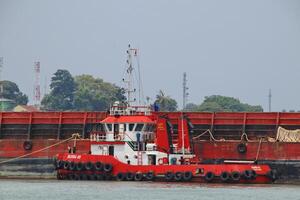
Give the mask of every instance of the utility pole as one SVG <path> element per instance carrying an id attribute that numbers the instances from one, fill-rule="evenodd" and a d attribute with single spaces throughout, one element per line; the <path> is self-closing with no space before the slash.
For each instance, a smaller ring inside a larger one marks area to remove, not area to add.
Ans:
<path id="1" fill-rule="evenodd" d="M 271 106 L 272 94 L 271 89 L 269 89 L 268 100 L 269 113 L 270 111 L 271 113 Z"/>
<path id="2" fill-rule="evenodd" d="M 34 69 L 35 75 L 34 92 L 34 104 L 38 109 L 40 106 L 40 99 L 41 95 L 40 90 L 40 62 L 38 61 L 36 62 L 34 62 Z"/>
<path id="3" fill-rule="evenodd" d="M 182 110 L 185 110 L 187 102 L 187 100 L 189 93 L 186 91 L 188 90 L 187 83 L 187 75 L 185 71 L 183 74 L 183 106 Z"/>

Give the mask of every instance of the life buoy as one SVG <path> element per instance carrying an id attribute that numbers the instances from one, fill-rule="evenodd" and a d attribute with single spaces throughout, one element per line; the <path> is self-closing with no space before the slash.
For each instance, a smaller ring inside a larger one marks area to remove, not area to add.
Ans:
<path id="1" fill-rule="evenodd" d="M 113 168 L 113 166 L 109 163 L 105 163 L 107 164 L 104 164 L 103 168 L 105 172 L 111 172 Z"/>
<path id="2" fill-rule="evenodd" d="M 183 173 L 183 180 L 186 181 L 190 181 L 193 177 L 193 175 L 191 171 L 187 171 Z"/>
<path id="3" fill-rule="evenodd" d="M 158 160 L 158 164 L 161 165 L 163 165 L 164 164 L 163 159 L 164 158 L 159 158 Z"/>
<path id="4" fill-rule="evenodd" d="M 177 181 L 182 181 L 183 177 L 183 173 L 181 172 L 176 172 L 174 176 L 174 179 Z"/>
<path id="5" fill-rule="evenodd" d="M 147 181 L 151 181 L 155 179 L 155 177 L 154 173 L 150 171 L 151 172 L 149 172 L 145 174 L 145 178 Z"/>
<path id="6" fill-rule="evenodd" d="M 95 170 L 100 171 L 104 170 L 103 169 L 103 164 L 100 162 L 96 162 L 94 166 L 95 168 Z"/>
<path id="7" fill-rule="evenodd" d="M 33 145 L 32 141 L 24 141 L 23 146 L 24 150 L 28 150 L 27 151 L 32 149 Z"/>
<path id="8" fill-rule="evenodd" d="M 238 171 L 234 171 L 231 173 L 231 177 L 233 181 L 239 181 L 241 176 L 241 175 Z"/>
<path id="9" fill-rule="evenodd" d="M 214 173 L 209 171 L 209 173 L 208 171 L 205 175 L 205 179 L 207 182 L 211 182 L 214 178 L 215 177 Z"/>
<path id="10" fill-rule="evenodd" d="M 138 172 L 138 173 L 135 174 L 134 179 L 136 181 L 142 181 L 143 179 L 143 174 Z"/>
<path id="11" fill-rule="evenodd" d="M 241 143 L 237 145 L 237 149 L 238 153 L 243 154 L 245 154 L 247 151 L 247 147 L 245 143 Z"/>
<path id="12" fill-rule="evenodd" d="M 135 175 L 131 172 L 127 172 L 126 175 L 126 179 L 127 181 L 131 181 L 134 180 Z"/>
<path id="13" fill-rule="evenodd" d="M 166 181 L 170 181 L 173 180 L 174 176 L 174 173 L 172 172 L 166 172 L 165 175 L 165 179 Z"/>

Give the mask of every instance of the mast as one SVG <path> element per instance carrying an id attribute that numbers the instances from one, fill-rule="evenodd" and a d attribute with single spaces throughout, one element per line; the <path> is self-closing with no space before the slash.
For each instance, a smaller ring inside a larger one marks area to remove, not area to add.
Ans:
<path id="1" fill-rule="evenodd" d="M 127 56 L 127 65 L 126 67 L 127 79 L 123 79 L 123 80 L 127 85 L 127 90 L 126 88 L 128 105 L 129 106 L 134 102 L 136 101 L 136 98 L 134 98 L 133 93 L 137 91 L 136 90 L 134 87 L 134 78 L 133 74 L 134 70 L 133 63 L 133 57 L 135 57 L 138 67 L 138 77 L 136 81 L 138 82 L 138 102 L 140 106 L 141 104 L 141 100 L 143 96 L 142 91 L 141 77 L 139 60 L 138 57 L 138 49 L 134 48 L 131 48 L 130 44 L 128 45 Z"/>
<path id="2" fill-rule="evenodd" d="M 186 107 L 187 100 L 189 93 L 186 91 L 188 90 L 187 83 L 187 75 L 185 71 L 183 74 L 183 106 L 182 110 L 184 111 Z"/>

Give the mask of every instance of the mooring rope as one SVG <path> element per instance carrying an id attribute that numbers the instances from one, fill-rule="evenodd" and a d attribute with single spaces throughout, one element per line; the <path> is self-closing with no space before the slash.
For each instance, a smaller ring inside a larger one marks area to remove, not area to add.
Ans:
<path id="1" fill-rule="evenodd" d="M 74 139 L 80 138 L 80 134 L 76 133 L 75 134 L 71 134 L 73 135 L 69 138 L 64 140 L 51 145 L 46 147 L 32 152 L 27 154 L 24 154 L 24 155 L 9 159 L 2 161 L 0 161 L 0 165 L 1 164 L 9 162 L 20 159 L 21 158 L 23 158 L 31 155 L 37 153 L 44 151 L 53 147 L 59 145 L 68 141 Z"/>
<path id="2" fill-rule="evenodd" d="M 262 139 L 264 138 L 260 138 L 258 147 L 256 156 L 255 161 L 259 160 L 258 159 L 261 147 Z"/>
<path id="3" fill-rule="evenodd" d="M 225 141 L 223 139 L 219 140 L 215 139 L 211 131 L 209 130 L 211 129 L 208 129 L 199 135 L 192 138 L 194 140 L 199 138 L 207 133 L 209 133 L 210 137 L 213 141 Z"/>

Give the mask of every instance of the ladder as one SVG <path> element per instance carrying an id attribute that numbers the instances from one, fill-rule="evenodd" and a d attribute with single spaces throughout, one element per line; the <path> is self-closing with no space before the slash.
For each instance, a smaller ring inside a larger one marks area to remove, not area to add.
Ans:
<path id="1" fill-rule="evenodd" d="M 140 151 L 137 152 L 138 156 L 137 158 L 138 160 L 138 165 L 142 165 L 143 164 L 142 161 L 142 152 Z"/>

